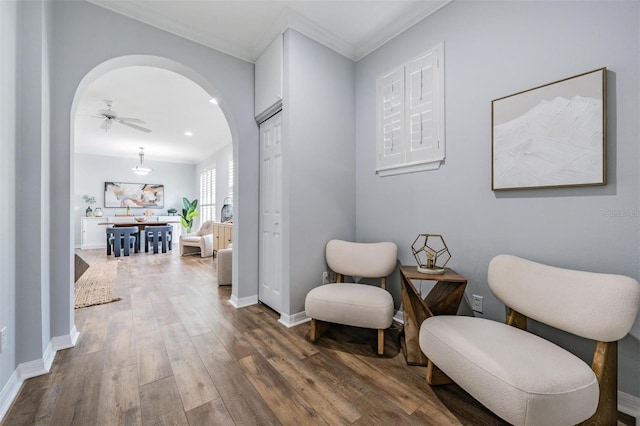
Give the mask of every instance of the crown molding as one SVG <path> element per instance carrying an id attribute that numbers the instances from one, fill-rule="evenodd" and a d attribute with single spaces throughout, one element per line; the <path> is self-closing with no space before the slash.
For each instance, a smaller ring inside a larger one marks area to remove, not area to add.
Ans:
<path id="1" fill-rule="evenodd" d="M 342 55 L 354 61 L 358 61 L 400 34 L 451 2 L 453 0 L 441 0 L 433 2 L 418 2 L 416 8 L 412 8 L 410 12 L 400 16 L 387 26 L 384 31 L 378 31 L 375 36 L 369 37 L 360 45 L 354 45 L 335 35 L 309 19 L 286 7 L 280 16 L 263 36 L 258 38 L 254 46 L 245 48 L 232 41 L 213 36 L 205 31 L 200 31 L 184 23 L 177 22 L 175 18 L 155 12 L 151 15 L 144 2 L 129 1 L 85 0 L 93 4 L 159 29 L 248 62 L 254 63 L 271 41 L 277 36 L 290 28 L 312 39 Z"/>

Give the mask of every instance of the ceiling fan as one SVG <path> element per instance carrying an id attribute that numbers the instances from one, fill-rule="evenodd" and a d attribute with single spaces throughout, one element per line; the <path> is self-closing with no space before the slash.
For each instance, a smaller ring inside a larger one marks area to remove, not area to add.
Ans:
<path id="1" fill-rule="evenodd" d="M 150 133 L 152 130 L 133 123 L 139 123 L 144 124 L 143 120 L 136 118 L 132 118 L 118 117 L 117 112 L 112 110 L 113 101 L 109 100 L 103 100 L 108 108 L 105 110 L 101 110 L 97 113 L 100 114 L 92 117 L 97 118 L 104 120 L 100 127 L 105 130 L 105 132 L 109 130 L 114 121 L 126 126 L 127 126 L 146 133 Z"/>

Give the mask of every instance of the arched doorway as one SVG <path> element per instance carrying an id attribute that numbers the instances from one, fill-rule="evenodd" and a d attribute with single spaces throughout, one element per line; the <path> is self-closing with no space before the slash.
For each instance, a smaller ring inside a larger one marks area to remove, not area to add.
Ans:
<path id="1" fill-rule="evenodd" d="M 237 150 L 238 132 L 233 118 L 229 112 L 227 102 L 216 89 L 212 83 L 190 68 L 170 59 L 155 56 L 141 55 L 133 55 L 115 58 L 104 62 L 97 66 L 85 75 L 78 86 L 74 96 L 71 111 L 70 140 L 71 164 L 72 204 L 76 205 L 83 195 L 72 190 L 76 177 L 74 172 L 76 168 L 74 157 L 74 149 L 77 137 L 76 132 L 75 121 L 83 95 L 87 89 L 104 75 L 130 67 L 147 67 L 177 74 L 200 88 L 206 95 L 208 99 L 216 99 L 217 105 L 224 116 L 230 137 L 231 147 L 231 157 L 234 164 L 237 160 Z M 80 226 L 74 221 L 71 238 L 76 246 L 78 239 L 73 236 L 79 232 Z M 238 188 L 237 179 L 233 179 L 233 186 L 228 190 L 234 194 L 238 194 Z M 84 213 L 78 211 L 77 205 L 71 213 L 76 219 Z M 222 203 L 215 207 L 219 214 Z M 226 194 L 222 193 L 218 200 L 223 200 Z M 96 126 L 101 125 L 97 121 Z M 238 225 L 234 224 L 234 228 Z"/>

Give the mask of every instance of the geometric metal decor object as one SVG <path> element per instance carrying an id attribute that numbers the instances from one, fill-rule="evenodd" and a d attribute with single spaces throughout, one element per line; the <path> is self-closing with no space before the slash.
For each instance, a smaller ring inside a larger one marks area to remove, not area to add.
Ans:
<path id="1" fill-rule="evenodd" d="M 417 271 L 428 274 L 443 274 L 447 263 L 451 259 L 451 255 L 441 234 L 419 234 L 412 245 L 412 252 L 418 264 Z"/>

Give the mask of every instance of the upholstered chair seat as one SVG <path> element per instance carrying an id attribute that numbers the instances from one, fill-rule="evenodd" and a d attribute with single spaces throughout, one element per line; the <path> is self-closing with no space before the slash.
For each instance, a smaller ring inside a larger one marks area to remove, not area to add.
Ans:
<path id="1" fill-rule="evenodd" d="M 427 349 L 429 359 L 481 403 L 504 419 L 515 425 L 572 425 L 590 417 L 594 413 L 598 400 L 598 382 L 592 369 L 578 357 L 552 343 L 533 334 L 499 322 L 479 318 L 456 316 L 435 316 L 424 322 L 420 334 L 420 344 Z"/>
<path id="2" fill-rule="evenodd" d="M 334 283 L 318 287 L 308 294 L 305 304 L 306 315 L 317 320 L 359 327 L 377 329 L 385 329 L 391 326 L 394 312 L 394 303 L 391 294 L 387 291 L 376 286 L 347 283 Z"/>

